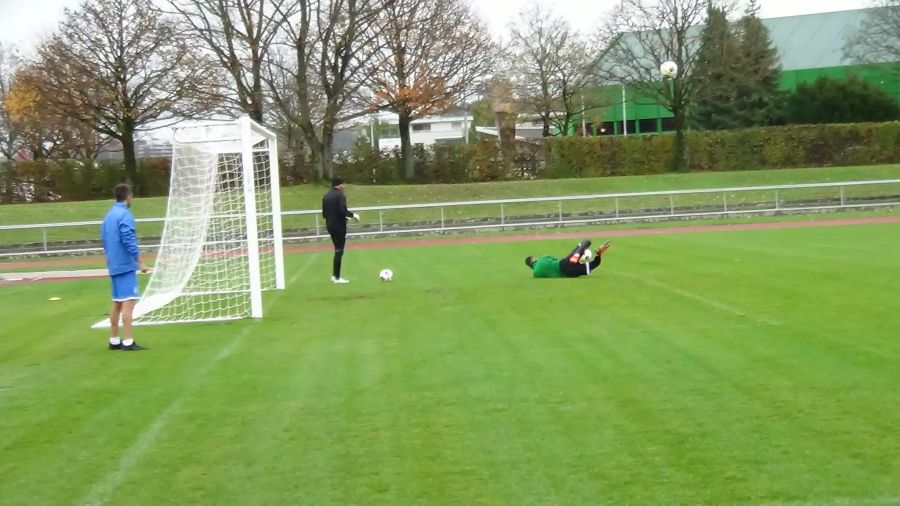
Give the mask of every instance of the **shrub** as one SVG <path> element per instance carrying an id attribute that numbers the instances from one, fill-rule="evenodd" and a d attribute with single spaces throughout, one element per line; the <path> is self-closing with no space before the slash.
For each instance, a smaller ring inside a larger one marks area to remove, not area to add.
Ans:
<path id="1" fill-rule="evenodd" d="M 875 123 L 797 125 L 731 130 L 689 132 L 687 138 L 691 171 L 723 171 L 895 163 L 900 162 L 900 122 Z M 665 170 L 672 153 L 672 136 L 667 134 L 620 137 L 574 137 L 549 139 L 549 165 L 540 175 L 545 178 L 654 174 Z"/>

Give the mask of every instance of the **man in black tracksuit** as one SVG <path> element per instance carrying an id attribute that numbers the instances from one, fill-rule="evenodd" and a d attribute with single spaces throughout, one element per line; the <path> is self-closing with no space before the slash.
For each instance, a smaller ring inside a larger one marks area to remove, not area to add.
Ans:
<path id="1" fill-rule="evenodd" d="M 346 185 L 342 179 L 335 177 L 332 181 L 332 188 L 323 196 L 322 209 L 322 215 L 326 222 L 326 226 L 335 248 L 333 263 L 333 269 L 332 282 L 338 284 L 350 283 L 345 279 L 341 278 L 341 270 L 342 258 L 346 241 L 347 227 L 347 220 L 352 219 L 359 220 L 359 216 L 347 209 L 346 199 L 344 192 Z"/>

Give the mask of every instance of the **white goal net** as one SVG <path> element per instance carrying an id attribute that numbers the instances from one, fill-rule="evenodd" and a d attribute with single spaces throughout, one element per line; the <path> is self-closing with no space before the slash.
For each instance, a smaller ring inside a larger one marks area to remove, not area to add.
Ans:
<path id="1" fill-rule="evenodd" d="M 166 219 L 159 250 L 148 286 L 135 307 L 134 324 L 139 325 L 226 320 L 262 316 L 262 290 L 284 288 L 284 274 L 277 150 L 277 140 L 274 134 L 245 117 L 237 121 L 182 127 L 174 130 L 171 181 Z M 109 326 L 107 319 L 94 327 Z"/>

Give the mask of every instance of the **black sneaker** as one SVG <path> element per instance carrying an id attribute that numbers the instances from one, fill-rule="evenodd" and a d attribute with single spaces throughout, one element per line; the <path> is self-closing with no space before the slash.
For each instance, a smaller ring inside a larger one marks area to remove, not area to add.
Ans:
<path id="1" fill-rule="evenodd" d="M 133 344 L 127 346 L 123 344 L 122 346 L 121 344 L 121 350 L 128 351 L 139 351 L 147 349 L 139 345 L 135 342 L 131 343 Z"/>
<path id="2" fill-rule="evenodd" d="M 108 349 L 111 350 L 118 350 L 122 349 L 122 347 L 121 343 L 119 344 L 115 344 L 109 343 L 108 345 Z"/>

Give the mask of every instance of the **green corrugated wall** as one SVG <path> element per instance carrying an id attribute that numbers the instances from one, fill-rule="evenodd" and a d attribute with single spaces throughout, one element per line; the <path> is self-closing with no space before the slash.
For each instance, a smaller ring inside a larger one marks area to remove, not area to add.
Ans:
<path id="1" fill-rule="evenodd" d="M 780 86 L 784 90 L 794 90 L 798 84 L 815 81 L 819 77 L 824 76 L 841 79 L 853 74 L 871 84 L 881 87 L 900 102 L 900 62 L 892 64 L 862 65 L 783 71 Z M 596 98 L 592 102 L 611 104 L 587 111 L 586 119 L 589 123 L 601 118 L 605 122 L 614 122 L 614 134 L 618 135 L 622 133 L 621 86 L 607 86 L 591 91 L 590 96 Z M 655 104 L 651 98 L 637 97 L 632 90 L 626 89 L 626 111 L 628 121 L 634 120 L 636 128 L 639 120 L 657 120 L 655 132 L 661 130 L 661 119 L 673 117 L 667 108 Z M 581 118 L 578 114 L 570 128 L 570 133 L 574 133 L 580 126 Z M 630 125 L 628 133 L 648 133 L 646 132 L 635 132 L 635 128 Z"/>

